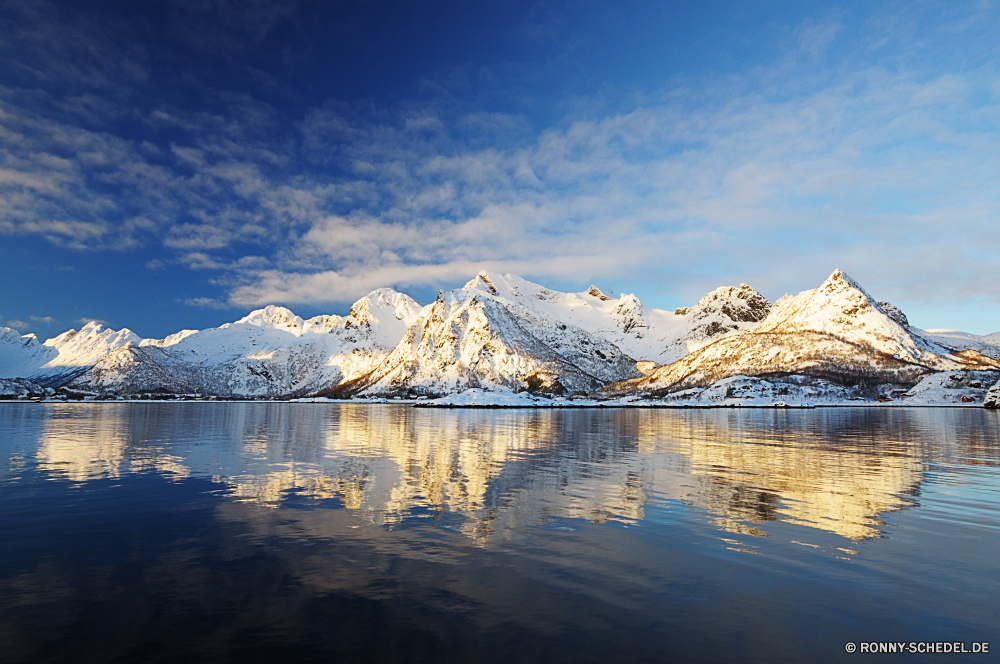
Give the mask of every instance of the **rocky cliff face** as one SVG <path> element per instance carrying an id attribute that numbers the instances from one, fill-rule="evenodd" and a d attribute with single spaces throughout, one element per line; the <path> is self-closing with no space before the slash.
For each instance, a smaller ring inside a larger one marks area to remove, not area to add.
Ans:
<path id="1" fill-rule="evenodd" d="M 632 293 L 611 297 L 595 286 L 582 293 L 565 293 L 554 291 L 511 274 L 493 275 L 483 273 L 464 287 L 515 304 L 541 318 L 556 320 L 582 329 L 613 344 L 629 357 L 662 365 L 673 361 L 721 336 L 756 326 L 765 317 L 770 306 L 766 299 L 749 286 L 719 288 L 703 297 L 695 306 L 671 312 L 646 306 Z"/>
<path id="2" fill-rule="evenodd" d="M 640 375 L 633 359 L 625 355 L 612 343 L 551 315 L 552 308 L 535 304 L 530 297 L 546 302 L 562 295 L 507 276 L 500 280 L 482 272 L 463 288 L 441 293 L 425 314 L 407 330 L 402 340 L 383 362 L 369 374 L 330 391 L 332 395 L 443 394 L 473 387 L 560 394 L 596 389 L 608 382 Z"/>
<path id="3" fill-rule="evenodd" d="M 908 319 L 902 310 L 891 303 L 886 301 L 878 301 L 877 303 L 879 307 L 891 320 L 904 329 L 908 329 L 910 326 Z"/>
<path id="4" fill-rule="evenodd" d="M 702 297 L 695 306 L 674 310 L 679 319 L 672 335 L 664 339 L 665 349 L 660 356 L 667 363 L 677 360 L 705 346 L 722 337 L 754 328 L 766 318 L 771 308 L 770 302 L 750 286 L 742 284 L 738 287 L 721 287 Z"/>
<path id="5" fill-rule="evenodd" d="M 1000 381 L 999 381 L 989 389 L 984 399 L 984 405 L 986 408 L 995 409 L 1000 408 Z"/>

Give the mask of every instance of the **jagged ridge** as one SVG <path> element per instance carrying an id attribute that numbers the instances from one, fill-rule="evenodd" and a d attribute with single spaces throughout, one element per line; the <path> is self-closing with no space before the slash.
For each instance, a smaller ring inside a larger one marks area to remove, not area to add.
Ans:
<path id="1" fill-rule="evenodd" d="M 819 288 L 779 299 L 761 324 L 753 329 L 720 339 L 670 365 L 661 368 L 641 379 L 612 386 L 611 391 L 670 392 L 693 387 L 704 387 L 731 376 L 810 375 L 848 384 L 860 382 L 914 384 L 926 373 L 950 370 L 986 370 L 1000 368 L 1000 363 L 972 350 L 955 351 L 921 337 L 895 320 L 850 277 L 837 269 Z"/>

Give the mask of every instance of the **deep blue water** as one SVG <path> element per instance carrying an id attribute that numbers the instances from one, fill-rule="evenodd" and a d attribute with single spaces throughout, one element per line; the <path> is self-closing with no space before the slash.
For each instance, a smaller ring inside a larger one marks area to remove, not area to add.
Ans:
<path id="1" fill-rule="evenodd" d="M 432 410 L 389 405 L 157 403 L 149 404 L 0 404 L 0 660 L 7 662 L 287 662 L 421 662 L 948 661 L 952 656 L 846 654 L 847 641 L 991 641 L 993 654 L 960 656 L 963 661 L 987 661 L 1000 651 L 1000 416 L 982 409 L 652 410 Z"/>

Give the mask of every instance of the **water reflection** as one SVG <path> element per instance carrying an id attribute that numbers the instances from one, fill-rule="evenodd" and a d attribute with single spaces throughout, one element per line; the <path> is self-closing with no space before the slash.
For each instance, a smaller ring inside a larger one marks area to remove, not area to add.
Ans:
<path id="1" fill-rule="evenodd" d="M 261 404 L 184 404 L 14 405 L 2 407 L 4 479 L 15 479 L 30 460 L 52 480 L 79 483 L 140 472 L 155 472 L 172 479 L 211 478 L 235 500 L 277 506 L 292 498 L 335 502 L 391 529 L 417 518 L 446 514 L 460 517 L 460 531 L 478 543 L 511 536 L 518 528 L 556 518 L 635 522 L 650 518 L 649 511 L 687 503 L 707 511 L 722 530 L 766 536 L 768 522 L 789 522 L 857 539 L 878 537 L 881 515 L 916 503 L 927 463 L 997 464 L 997 421 L 981 411 L 937 410 L 715 411 L 645 411 L 641 410 L 531 411 L 432 410 L 378 405 Z"/>
<path id="2" fill-rule="evenodd" d="M 922 477 L 921 435 L 928 430 L 925 411 L 888 419 L 883 412 L 859 410 L 846 417 L 844 411 L 822 411 L 791 417 L 782 411 L 748 414 L 726 411 L 672 420 L 669 436 L 690 459 L 690 474 L 697 479 L 696 489 L 685 498 L 719 515 L 718 526 L 733 532 L 760 535 L 766 534 L 755 526 L 770 521 L 780 520 L 830 531 L 855 540 L 879 535 L 880 514 L 913 504 Z"/>
<path id="3" fill-rule="evenodd" d="M 146 413 L 140 413 L 137 419 L 126 415 L 121 408 L 95 408 L 81 415 L 68 410 L 57 410 L 45 419 L 39 438 L 36 458 L 39 469 L 49 472 L 53 479 L 83 482 L 99 478 L 117 478 L 124 474 L 152 470 L 172 478 L 181 479 L 189 476 L 190 471 L 181 458 L 170 454 L 141 436 Z"/>

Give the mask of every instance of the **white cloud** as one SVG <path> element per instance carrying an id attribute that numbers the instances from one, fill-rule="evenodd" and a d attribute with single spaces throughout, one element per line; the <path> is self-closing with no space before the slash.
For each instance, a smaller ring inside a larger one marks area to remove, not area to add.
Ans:
<path id="1" fill-rule="evenodd" d="M 1000 171 L 1000 139 L 996 133 L 968 132 L 961 125 L 997 117 L 997 99 L 976 108 L 967 96 L 988 79 L 988 70 L 922 80 L 873 68 L 842 77 L 821 88 L 786 99 L 713 91 L 720 103 L 692 108 L 677 104 L 643 107 L 626 114 L 573 123 L 564 129 L 544 131 L 533 144 L 513 149 L 436 150 L 434 140 L 424 145 L 390 126 L 364 129 L 348 148 L 364 155 L 356 190 L 368 185 L 380 192 L 378 201 L 345 215 L 324 214 L 318 193 L 309 229 L 287 246 L 278 269 L 246 273 L 230 297 L 233 303 L 348 301 L 379 285 L 454 283 L 485 266 L 578 283 L 595 278 L 683 283 L 682 294 L 692 297 L 723 282 L 747 281 L 777 296 L 786 289 L 810 287 L 839 265 L 895 297 L 923 301 L 985 292 L 1000 298 L 1000 287 L 985 277 L 1000 248 L 993 213 L 1000 189 L 992 175 Z"/>
<path id="2" fill-rule="evenodd" d="M 970 297 L 1000 301 L 1000 284 L 993 276 L 1000 250 L 995 211 L 1000 198 L 1000 95 L 993 62 L 949 71 L 907 66 L 909 52 L 882 34 L 911 29 L 904 23 L 872 22 L 865 35 L 850 35 L 835 17 L 791 30 L 787 52 L 772 66 L 733 77 L 674 82 L 661 98 L 612 115 L 588 108 L 584 99 L 560 126 L 535 131 L 524 117 L 478 110 L 456 115 L 447 104 L 407 104 L 359 119 L 334 102 L 293 119 L 254 99 L 208 91 L 217 103 L 213 114 L 165 107 L 142 110 L 121 105 L 141 123 L 178 136 L 169 146 L 128 139 L 65 118 L 91 114 L 99 104 L 82 92 L 53 113 L 45 95 L 0 87 L 0 233 L 36 234 L 74 250 L 127 249 L 143 244 L 161 245 L 165 255 L 146 264 L 153 270 L 169 262 L 216 273 L 215 282 L 229 287 L 228 304 L 208 297 L 186 300 L 193 306 L 253 306 L 271 303 L 346 303 L 379 286 L 441 286 L 459 283 L 485 267 L 558 283 L 627 282 L 690 300 L 723 283 L 748 282 L 771 296 L 812 286 L 836 267 L 844 268 L 885 298 L 926 304 Z M 147 78 L 142 58 L 98 49 L 97 62 L 59 74 L 79 76 L 93 89 L 140 84 Z M 70 40 L 50 66 L 65 66 L 66 53 L 84 52 L 81 42 Z M 839 63 L 830 54 L 847 41 L 851 50 Z M 262 13 L 261 26 L 280 19 L 280 14 Z"/>
<path id="3" fill-rule="evenodd" d="M 192 298 L 184 300 L 184 304 L 195 307 L 214 309 L 225 309 L 230 308 L 230 305 L 212 298 L 202 297 Z"/>

